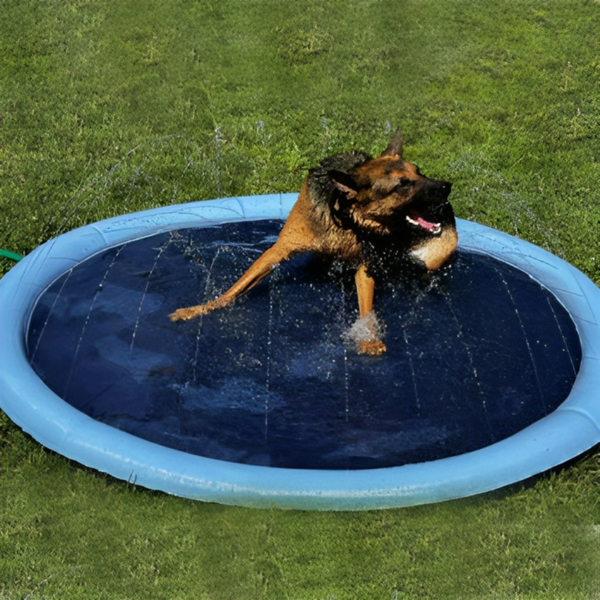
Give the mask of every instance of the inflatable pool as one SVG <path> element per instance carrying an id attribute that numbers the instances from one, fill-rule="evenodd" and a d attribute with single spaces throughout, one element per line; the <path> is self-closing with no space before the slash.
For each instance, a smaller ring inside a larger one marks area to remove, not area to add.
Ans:
<path id="1" fill-rule="evenodd" d="M 192 203 L 127 215 L 92 224 L 49 241 L 21 261 L 0 282 L 0 404 L 7 415 L 43 445 L 85 465 L 140 485 L 195 499 L 240 505 L 333 510 L 373 509 L 427 503 L 476 494 L 517 482 L 574 458 L 600 442 L 600 290 L 578 270 L 540 248 L 484 226 L 459 220 L 459 252 L 451 265 L 435 276 L 377 290 L 376 309 L 385 324 L 388 353 L 382 357 L 357 356 L 348 340 L 356 317 L 355 299 L 347 272 L 325 269 L 303 256 L 288 262 L 235 305 L 188 323 L 171 323 L 166 316 L 176 308 L 199 302 L 222 291 L 273 241 L 297 196 L 290 193 Z"/>

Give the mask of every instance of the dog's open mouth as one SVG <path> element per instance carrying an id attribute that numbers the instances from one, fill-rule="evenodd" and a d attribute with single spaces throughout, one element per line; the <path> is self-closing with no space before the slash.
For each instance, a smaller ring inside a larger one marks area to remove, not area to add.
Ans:
<path id="1" fill-rule="evenodd" d="M 437 235 L 441 232 L 442 228 L 441 224 L 428 221 L 418 214 L 416 210 L 412 209 L 406 216 L 406 220 L 413 225 L 421 228 L 433 235 Z"/>

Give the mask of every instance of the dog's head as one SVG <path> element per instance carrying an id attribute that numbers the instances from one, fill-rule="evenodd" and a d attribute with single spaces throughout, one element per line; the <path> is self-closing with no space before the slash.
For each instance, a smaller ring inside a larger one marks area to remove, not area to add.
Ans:
<path id="1" fill-rule="evenodd" d="M 452 184 L 445 181 L 431 179 L 420 173 L 418 166 L 402 159 L 402 135 L 399 129 L 388 146 L 379 157 L 367 161 L 348 172 L 333 170 L 327 172 L 338 192 L 333 209 L 355 228 L 372 235 L 399 238 L 409 247 L 426 243 L 428 239 L 442 236 L 445 228 L 455 228 L 454 214 L 448 200 Z"/>

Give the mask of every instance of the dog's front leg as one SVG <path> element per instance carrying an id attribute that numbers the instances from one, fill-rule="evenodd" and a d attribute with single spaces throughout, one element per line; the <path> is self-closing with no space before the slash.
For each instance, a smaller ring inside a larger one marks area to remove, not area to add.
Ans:
<path id="1" fill-rule="evenodd" d="M 226 306 L 258 284 L 263 279 L 269 275 L 275 265 L 289 258 L 291 253 L 280 243 L 276 243 L 261 255 L 241 277 L 237 280 L 235 284 L 219 297 L 204 304 L 178 309 L 168 317 L 173 321 L 189 320 L 198 316 L 207 314 L 213 310 Z"/>
<path id="2" fill-rule="evenodd" d="M 366 334 L 364 338 L 360 337 L 357 342 L 359 354 L 378 355 L 384 353 L 387 349 L 384 343 L 379 339 L 380 333 L 377 319 L 373 311 L 373 302 L 375 282 L 372 277 L 368 276 L 366 266 L 362 265 L 356 272 L 355 277 L 359 306 L 359 313 L 361 321 L 366 325 Z"/>

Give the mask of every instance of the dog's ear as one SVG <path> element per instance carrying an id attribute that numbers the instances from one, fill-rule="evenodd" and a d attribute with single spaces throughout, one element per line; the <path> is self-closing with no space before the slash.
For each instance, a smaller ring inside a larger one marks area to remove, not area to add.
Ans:
<path id="1" fill-rule="evenodd" d="M 394 136 L 386 148 L 380 156 L 397 156 L 402 157 L 402 148 L 403 144 L 402 133 L 400 128 L 398 128 Z"/>
<path id="2" fill-rule="evenodd" d="M 328 171 L 328 175 L 335 186 L 339 190 L 345 195 L 348 200 L 356 199 L 357 195 L 358 187 L 352 176 L 341 171 L 333 170 Z"/>

